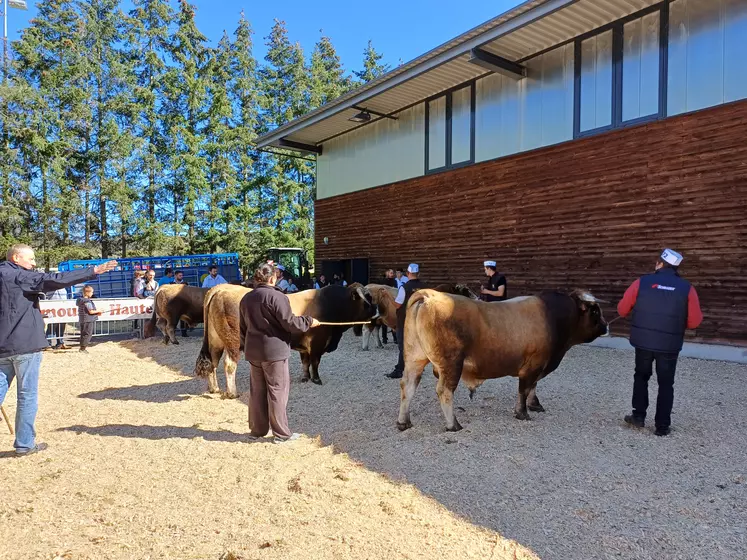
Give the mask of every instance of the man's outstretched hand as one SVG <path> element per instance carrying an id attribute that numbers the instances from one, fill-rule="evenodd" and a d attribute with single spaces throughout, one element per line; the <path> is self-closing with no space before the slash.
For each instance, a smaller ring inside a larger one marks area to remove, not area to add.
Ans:
<path id="1" fill-rule="evenodd" d="M 112 260 L 105 263 L 95 266 L 94 269 L 95 274 L 98 275 L 108 272 L 116 268 L 118 264 L 116 260 Z"/>

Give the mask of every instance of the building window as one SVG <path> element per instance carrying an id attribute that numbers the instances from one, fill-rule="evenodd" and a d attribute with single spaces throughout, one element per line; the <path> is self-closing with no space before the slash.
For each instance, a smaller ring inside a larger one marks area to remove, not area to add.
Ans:
<path id="1" fill-rule="evenodd" d="M 664 116 L 665 112 L 662 90 L 665 84 L 665 64 L 667 48 L 665 39 L 666 27 L 661 7 L 615 23 L 576 40 L 575 135 L 580 136 Z"/>
<path id="2" fill-rule="evenodd" d="M 469 164 L 474 162 L 474 138 L 475 123 L 474 110 L 475 104 L 474 83 L 457 88 L 426 102 L 426 173 L 433 172 Z"/>

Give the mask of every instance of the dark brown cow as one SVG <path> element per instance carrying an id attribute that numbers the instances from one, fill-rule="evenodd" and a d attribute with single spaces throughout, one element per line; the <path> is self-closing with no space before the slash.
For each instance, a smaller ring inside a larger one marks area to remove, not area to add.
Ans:
<path id="1" fill-rule="evenodd" d="M 208 392 L 218 393 L 217 368 L 221 356 L 225 355 L 224 366 L 227 383 L 226 397 L 237 398 L 235 374 L 243 345 L 245 328 L 241 321 L 240 306 L 243 298 L 251 289 L 238 286 L 221 285 L 212 289 L 204 301 L 204 330 L 203 345 L 195 367 L 195 375 L 208 378 Z M 346 287 L 336 285 L 317 290 L 308 290 L 287 295 L 295 315 L 309 315 L 323 322 L 350 322 L 370 320 L 376 316 L 377 311 L 369 292 L 361 284 L 352 284 Z M 322 355 L 336 350 L 343 333 L 351 327 L 319 326 L 303 334 L 292 335 L 291 348 L 300 353 L 304 371 L 301 382 L 310 381 L 322 385 L 318 369 Z"/>
<path id="2" fill-rule="evenodd" d="M 514 415 L 519 419 L 528 420 L 527 399 L 531 410 L 544 411 L 536 395 L 536 383 L 556 369 L 568 350 L 574 345 L 590 342 L 609 331 L 596 299 L 587 292 L 576 291 L 569 295 L 557 292 L 547 292 L 536 296 L 515 298 L 504 302 L 487 303 L 429 290 L 419 290 L 409 300 L 405 328 L 405 368 L 401 386 L 401 405 L 397 426 L 401 431 L 411 427 L 409 407 L 425 366 L 430 362 L 438 380 L 436 389 L 446 421 L 448 432 L 462 429 L 453 412 L 453 394 L 461 378 L 470 391 L 470 396 L 487 379 L 511 376 L 519 377 L 519 389 Z"/>
<path id="3" fill-rule="evenodd" d="M 172 342 L 174 344 L 179 344 L 175 334 L 175 330 L 180 319 L 191 327 L 203 322 L 203 302 L 209 289 L 194 287 L 182 284 L 172 284 L 164 284 L 158 288 L 154 297 L 153 314 L 151 318 L 145 326 L 144 333 L 145 338 L 155 335 L 156 324 L 164 335 L 164 343 Z"/>

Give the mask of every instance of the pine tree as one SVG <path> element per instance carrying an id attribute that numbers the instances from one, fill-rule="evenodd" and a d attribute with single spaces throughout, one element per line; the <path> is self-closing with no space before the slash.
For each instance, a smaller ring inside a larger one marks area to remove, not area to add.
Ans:
<path id="1" fill-rule="evenodd" d="M 234 205 L 236 193 L 236 171 L 232 164 L 231 155 L 237 147 L 232 136 L 234 109 L 229 94 L 229 88 L 232 77 L 231 70 L 231 42 L 226 32 L 216 48 L 211 51 L 207 73 L 209 77 L 208 95 L 210 104 L 207 113 L 205 136 L 206 142 L 205 147 L 209 177 L 207 198 L 202 215 L 203 233 L 201 237 L 207 251 L 213 253 L 228 239 L 229 227 L 227 220 L 227 211 Z"/>
<path id="2" fill-rule="evenodd" d="M 383 59 L 383 54 L 378 53 L 374 48 L 370 39 L 364 52 L 364 56 L 363 71 L 354 71 L 355 76 L 363 83 L 367 83 L 381 76 L 390 70 L 390 66 L 379 62 Z"/>
<path id="3" fill-rule="evenodd" d="M 25 103 L 29 111 L 25 141 L 19 147 L 27 166 L 27 171 L 40 186 L 33 209 L 33 218 L 41 226 L 37 242 L 40 247 L 40 260 L 48 267 L 56 260 L 70 254 L 70 238 L 80 221 L 82 211 L 77 192 L 80 187 L 70 169 L 69 161 L 80 151 L 80 137 L 77 133 L 78 124 L 90 118 L 86 103 L 85 62 L 87 54 L 82 41 L 83 25 L 74 0 L 41 0 L 38 5 L 38 13 L 19 41 L 14 44 L 16 55 L 14 65 L 18 78 L 23 80 L 33 89 Z"/>
<path id="4" fill-rule="evenodd" d="M 270 244 L 299 243 L 302 238 L 310 237 L 313 217 L 308 206 L 304 206 L 314 194 L 310 176 L 304 174 L 305 167 L 297 160 L 288 156 L 271 156 L 263 154 L 259 162 L 258 169 L 263 178 L 261 183 L 262 207 L 259 247 L 263 250 Z M 299 116 L 308 110 L 308 78 L 300 45 L 290 43 L 284 22 L 277 20 L 267 40 L 268 51 L 265 57 L 266 64 L 260 69 L 261 89 L 262 94 L 261 101 L 260 130 L 269 130 Z"/>
<path id="5" fill-rule="evenodd" d="M 258 88 L 256 71 L 256 62 L 252 54 L 253 43 L 251 26 L 242 11 L 240 20 L 230 47 L 230 62 L 233 78 L 229 85 L 231 100 L 236 109 L 235 122 L 231 137 L 233 147 L 232 154 L 234 167 L 236 171 L 236 204 L 231 205 L 226 212 L 228 227 L 225 249 L 238 252 L 245 263 L 254 263 L 260 257 L 257 233 L 259 226 L 257 220 L 261 212 L 261 201 L 260 192 L 263 184 L 257 179 L 254 169 L 256 154 L 253 146 L 256 136 L 258 101 Z"/>
<path id="6" fill-rule="evenodd" d="M 309 108 L 314 109 L 338 97 L 352 88 L 352 82 L 349 77 L 345 77 L 340 59 L 328 37 L 322 36 L 315 46 L 311 59 L 310 69 Z"/>
<path id="7" fill-rule="evenodd" d="M 166 74 L 165 123 L 172 175 L 170 185 L 173 207 L 174 251 L 188 250 L 193 254 L 196 250 L 197 240 L 196 236 L 197 210 L 199 199 L 207 190 L 207 163 L 203 151 L 208 79 L 207 74 L 208 52 L 206 46 L 207 38 L 196 28 L 194 8 L 187 0 L 180 0 L 180 8 L 176 18 L 177 27 L 170 41 L 170 55 L 175 63 Z M 180 236 L 182 225 L 186 228 L 186 248 Z"/>
<path id="8" fill-rule="evenodd" d="M 84 43 L 88 55 L 87 77 L 88 103 L 91 113 L 91 121 L 77 126 L 88 147 L 83 157 L 84 161 L 83 171 L 95 178 L 96 207 L 99 223 L 99 241 L 103 259 L 112 255 L 111 231 L 118 231 L 122 248 L 126 245 L 131 212 L 121 204 L 134 198 L 125 175 L 135 140 L 129 131 L 134 120 L 135 108 L 132 102 L 134 86 L 134 70 L 130 64 L 130 60 L 120 48 L 125 36 L 124 15 L 118 8 L 119 0 L 83 0 L 82 5 L 85 24 Z M 123 209 L 126 214 L 124 220 L 121 214 Z"/>
<path id="9" fill-rule="evenodd" d="M 136 176 L 134 180 L 143 180 L 146 186 L 140 192 L 138 206 L 142 211 L 136 221 L 137 240 L 146 254 L 153 255 L 166 244 L 166 231 L 162 224 L 159 206 L 166 202 L 166 190 L 160 188 L 164 182 L 164 177 L 169 165 L 166 139 L 163 132 L 162 111 L 165 96 L 164 80 L 167 70 L 167 59 L 170 48 L 170 27 L 176 18 L 168 0 L 134 0 L 134 7 L 127 22 L 129 29 L 130 56 L 135 66 L 134 71 L 136 81 L 134 95 L 138 117 L 135 129 L 143 144 L 137 155 L 136 165 L 140 168 L 142 176 Z"/>

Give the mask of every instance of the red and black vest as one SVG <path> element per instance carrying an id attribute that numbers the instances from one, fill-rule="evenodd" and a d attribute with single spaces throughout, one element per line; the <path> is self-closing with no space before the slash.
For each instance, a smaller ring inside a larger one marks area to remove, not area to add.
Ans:
<path id="1" fill-rule="evenodd" d="M 631 345 L 637 348 L 661 353 L 679 353 L 683 345 L 688 313 L 688 300 L 691 287 L 690 283 L 679 276 L 676 271 L 670 268 L 664 268 L 654 273 L 640 278 L 638 296 L 633 310 L 630 340 Z"/>

